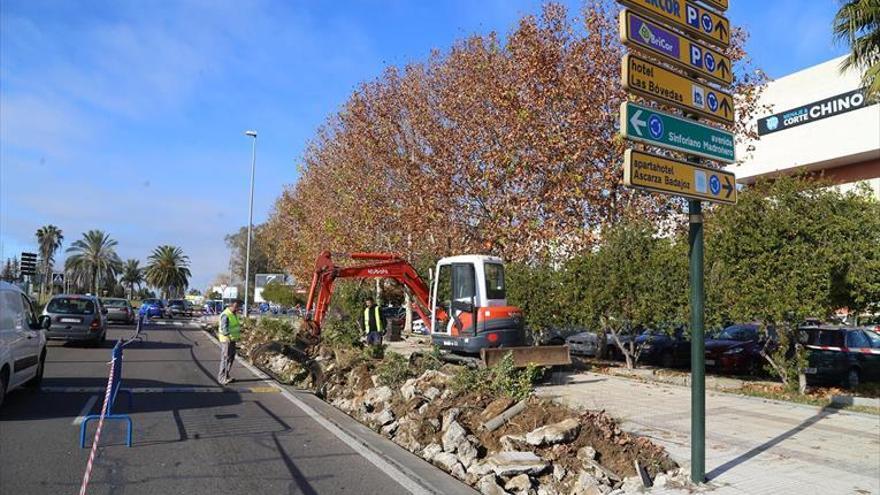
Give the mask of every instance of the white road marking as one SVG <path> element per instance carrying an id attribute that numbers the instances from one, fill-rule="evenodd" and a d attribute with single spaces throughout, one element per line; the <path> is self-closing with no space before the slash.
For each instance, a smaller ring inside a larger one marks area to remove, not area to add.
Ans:
<path id="1" fill-rule="evenodd" d="M 265 386 L 256 386 L 252 387 L 146 387 L 122 388 L 134 394 L 171 393 L 222 393 L 226 392 L 245 393 L 275 393 L 279 392 L 273 387 Z M 106 389 L 103 387 L 41 387 L 42 393 L 104 393 Z"/>
<path id="2" fill-rule="evenodd" d="M 80 413 L 71 423 L 73 425 L 80 425 L 84 421 L 85 417 L 89 415 L 92 409 L 98 398 L 98 395 L 93 395 L 87 400 Z"/>

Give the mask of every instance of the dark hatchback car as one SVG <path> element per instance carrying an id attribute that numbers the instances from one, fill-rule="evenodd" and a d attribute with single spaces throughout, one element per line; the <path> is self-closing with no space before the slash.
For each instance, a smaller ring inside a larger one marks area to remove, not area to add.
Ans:
<path id="1" fill-rule="evenodd" d="M 762 332 L 758 324 L 736 324 L 724 328 L 721 332 L 705 341 L 705 365 L 707 369 L 728 373 L 741 374 L 759 374 L 763 368 L 765 361 L 760 352 L 766 348 L 766 352 L 770 353 L 776 348 L 778 339 L 775 331 L 771 326 L 766 332 Z"/>
<path id="2" fill-rule="evenodd" d="M 51 326 L 46 332 L 47 339 L 58 339 L 72 341 L 90 341 L 97 344 L 106 340 L 107 324 L 107 311 L 100 303 L 97 297 L 86 295 L 56 295 L 51 298 L 44 310 L 43 314 L 51 318 Z"/>
<path id="3" fill-rule="evenodd" d="M 880 381 L 880 335 L 874 329 L 823 325 L 823 326 L 800 327 L 801 338 L 807 348 L 808 362 L 806 373 L 808 383 L 820 385 L 842 385 L 848 388 L 856 388 L 860 383 Z"/>
<path id="4" fill-rule="evenodd" d="M 690 365 L 690 357 L 691 343 L 684 326 L 677 326 L 671 334 L 657 330 L 647 330 L 636 338 L 636 345 L 641 347 L 640 361 L 658 365 L 665 368 L 686 367 Z"/>

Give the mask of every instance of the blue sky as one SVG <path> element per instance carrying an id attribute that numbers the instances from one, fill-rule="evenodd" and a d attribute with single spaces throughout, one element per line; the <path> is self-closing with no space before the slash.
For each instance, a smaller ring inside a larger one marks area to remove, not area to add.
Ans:
<path id="1" fill-rule="evenodd" d="M 35 248 L 33 234 L 39 226 L 53 222 L 65 231 L 65 247 L 89 228 L 102 228 L 118 240 L 121 257 L 144 259 L 157 244 L 178 244 L 191 257 L 194 287 L 204 288 L 217 274 L 226 270 L 228 254 L 222 238 L 246 223 L 250 143 L 243 130 L 258 130 L 254 222 L 264 221 L 283 186 L 296 181 L 296 162 L 318 126 L 344 102 L 357 83 L 375 78 L 386 67 L 424 59 L 433 48 L 446 49 L 454 40 L 473 33 L 508 32 L 521 15 L 540 12 L 540 1 L 332 1 L 83 1 L 0 0 L 0 256 L 4 258 Z M 833 44 L 829 26 L 838 2 L 791 0 L 732 0 L 728 18 L 752 32 L 748 49 L 756 64 L 775 78 L 845 53 L 845 48 Z M 581 2 L 565 2 L 575 12 Z"/>

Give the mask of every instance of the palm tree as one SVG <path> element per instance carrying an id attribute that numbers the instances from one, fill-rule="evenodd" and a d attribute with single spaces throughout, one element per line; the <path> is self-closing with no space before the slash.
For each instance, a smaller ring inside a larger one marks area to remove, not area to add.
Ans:
<path id="1" fill-rule="evenodd" d="M 83 234 L 83 238 L 74 242 L 65 252 L 72 253 L 65 262 L 65 270 L 73 277 L 73 281 L 78 285 L 91 288 L 94 294 L 99 295 L 100 283 L 105 280 L 114 279 L 122 267 L 122 261 L 114 250 L 118 243 L 102 231 L 98 230 L 91 230 Z"/>
<path id="2" fill-rule="evenodd" d="M 121 276 L 120 280 L 122 284 L 127 285 L 128 289 L 128 298 L 131 299 L 136 284 L 139 290 L 141 285 L 145 280 L 144 277 L 144 270 L 139 265 L 139 260 L 133 259 L 127 259 L 124 264 L 121 271 Z"/>
<path id="3" fill-rule="evenodd" d="M 866 96 L 870 99 L 880 97 L 880 0 L 849 0 L 842 5 L 835 17 L 833 27 L 835 38 L 848 44 L 853 52 L 841 63 L 841 72 L 853 68 L 862 70 L 862 83 L 866 89 Z"/>
<path id="4" fill-rule="evenodd" d="M 44 278 L 40 292 L 42 297 L 45 287 L 49 287 L 51 294 L 52 290 L 52 281 L 51 274 L 54 261 L 54 256 L 56 252 L 60 247 L 63 241 L 63 232 L 56 226 L 51 224 L 42 227 L 37 230 L 35 234 L 38 242 L 40 256 L 43 261 L 44 273 Z"/>
<path id="5" fill-rule="evenodd" d="M 156 248 L 148 258 L 148 263 L 145 270 L 146 281 L 151 285 L 161 290 L 164 297 L 168 297 L 170 293 L 179 293 L 188 286 L 188 280 L 191 275 L 189 268 L 189 259 L 178 246 L 163 245 Z"/>

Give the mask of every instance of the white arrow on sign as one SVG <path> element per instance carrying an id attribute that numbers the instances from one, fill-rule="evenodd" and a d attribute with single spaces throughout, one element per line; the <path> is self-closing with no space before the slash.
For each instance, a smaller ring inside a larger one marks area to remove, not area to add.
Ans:
<path id="1" fill-rule="evenodd" d="M 630 121 L 636 133 L 639 137 L 643 137 L 642 136 L 641 128 L 646 126 L 647 122 L 639 119 L 640 115 L 642 114 L 642 110 L 637 110 L 631 117 Z"/>

